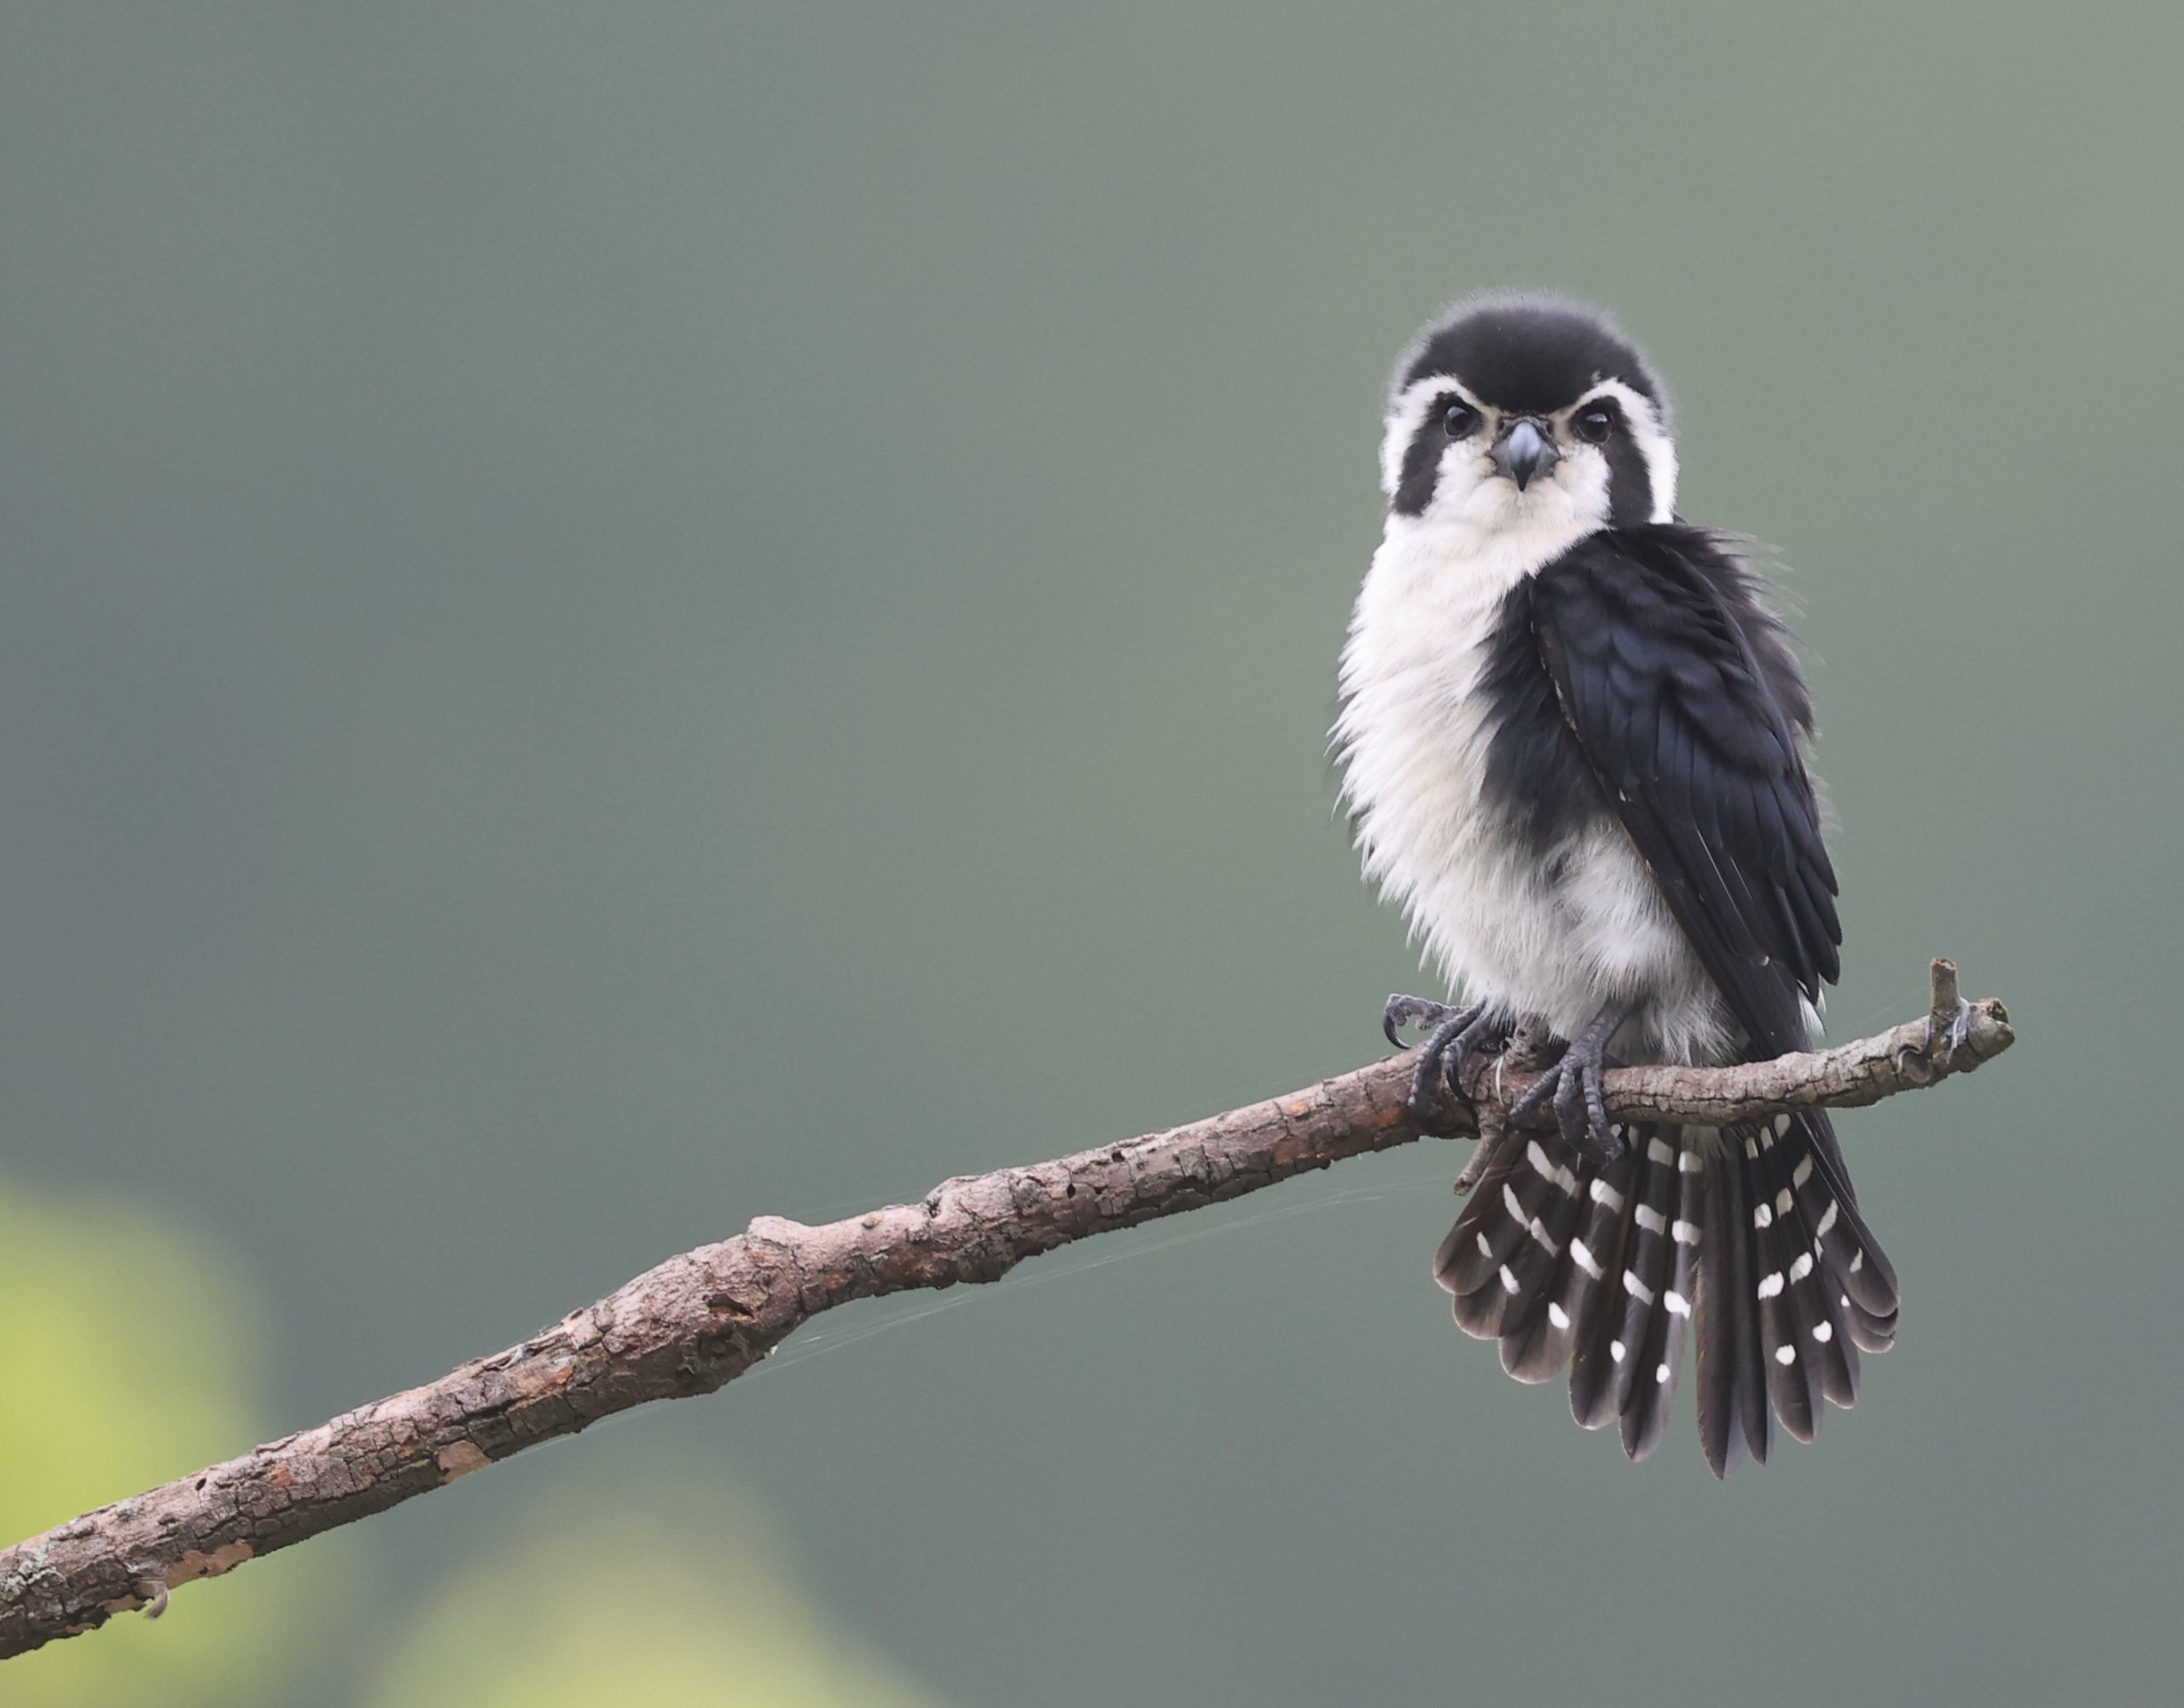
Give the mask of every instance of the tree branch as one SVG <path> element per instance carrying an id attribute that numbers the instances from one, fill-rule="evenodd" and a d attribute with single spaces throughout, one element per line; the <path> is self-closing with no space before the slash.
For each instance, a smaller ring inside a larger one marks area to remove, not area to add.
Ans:
<path id="1" fill-rule="evenodd" d="M 712 1391 L 750 1368 L 812 1316 L 854 1299 L 999 1279 L 1024 1259 L 1081 1239 L 1241 1195 L 1349 1157 L 1409 1143 L 1424 1135 L 1404 1106 L 1412 1060 L 1407 1053 L 1285 1096 L 1165 1131 L 1051 1161 L 945 1181 L 921 1200 L 816 1227 L 760 1217 L 740 1236 L 675 1257 L 530 1339 L 410 1390 L 69 1522 L 0 1554 L 0 1658 L 96 1628 L 117 1612 L 163 1612 L 171 1589 L 390 1508 L 494 1461 L 647 1401 Z M 1952 964 L 1934 961 L 1931 1012 L 1875 1038 L 1730 1068 L 1639 1067 L 1610 1072 L 1606 1093 L 1612 1113 L 1714 1125 L 1814 1107 L 1860 1106 L 1977 1068 L 2013 1041 L 2000 1002 L 1960 1003 Z M 1485 1064 L 1467 1085 L 1493 1124 L 1531 1080 Z M 1451 1113 L 1449 1136 L 1475 1136 L 1476 1121 Z"/>

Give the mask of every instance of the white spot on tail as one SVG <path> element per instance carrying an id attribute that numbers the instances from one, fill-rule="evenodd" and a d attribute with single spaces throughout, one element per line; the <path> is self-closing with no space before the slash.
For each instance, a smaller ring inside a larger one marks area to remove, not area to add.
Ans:
<path id="1" fill-rule="evenodd" d="M 1664 1166 L 1670 1165 L 1675 1161 L 1676 1153 L 1661 1139 L 1657 1136 L 1648 1139 L 1647 1155 L 1650 1161 Z"/>
<path id="2" fill-rule="evenodd" d="M 1788 1273 L 1789 1280 L 1793 1282 L 1801 1281 L 1812 1271 L 1815 1264 L 1814 1258 L 1809 1253 L 1801 1253 L 1791 1265 Z"/>
<path id="3" fill-rule="evenodd" d="M 1825 1211 L 1815 1227 L 1815 1237 L 1824 1237 L 1833 1226 L 1838 1217 L 1838 1207 L 1837 1201 L 1831 1198 Z"/>
<path id="4" fill-rule="evenodd" d="M 1695 1247 L 1700 1241 L 1700 1230 L 1695 1224 L 1678 1218 L 1671 1223 L 1670 1230 L 1672 1238 L 1678 1243 Z"/>
<path id="5" fill-rule="evenodd" d="M 1655 1296 L 1653 1291 L 1632 1270 L 1625 1269 L 1623 1278 L 1627 1290 L 1642 1304 L 1649 1304 L 1653 1303 Z"/>
<path id="6" fill-rule="evenodd" d="M 1864 1253 L 1861 1249 L 1854 1257 L 1848 1267 L 1848 1272 L 1853 1274 L 1860 1273 L 1864 1259 Z"/>
<path id="7" fill-rule="evenodd" d="M 1658 1365 L 1656 1374 L 1657 1383 L 1665 1385 L 1669 1382 L 1671 1374 L 1670 1365 L 1664 1362 Z"/>
<path id="8" fill-rule="evenodd" d="M 1618 1364 L 1624 1360 L 1627 1351 L 1624 1343 L 1620 1339 L 1611 1341 L 1610 1350 L 1612 1361 Z"/>
<path id="9" fill-rule="evenodd" d="M 1753 1212 L 1753 1226 L 1758 1229 L 1764 1229 L 1771 1225 L 1774 1213 L 1767 1204 L 1762 1203 L 1755 1205 Z"/>
<path id="10" fill-rule="evenodd" d="M 1641 1203 L 1635 1211 L 1635 1218 L 1639 1227 L 1645 1231 L 1658 1235 L 1666 1230 L 1667 1218 L 1660 1212 Z"/>
<path id="11" fill-rule="evenodd" d="M 1792 1182 L 1794 1187 L 1801 1189 L 1811 1175 L 1815 1165 L 1813 1157 L 1809 1153 L 1801 1159 L 1793 1171 Z"/>
<path id="12" fill-rule="evenodd" d="M 1823 1344 L 1830 1342 L 1833 1338 L 1833 1328 L 1830 1323 L 1823 1322 L 1815 1326 L 1811 1332 L 1815 1341 Z"/>
<path id="13" fill-rule="evenodd" d="M 1786 1217 L 1790 1213 L 1792 1205 L 1792 1196 L 1789 1188 L 1784 1188 L 1778 1192 L 1775 1202 L 1775 1207 L 1778 1214 Z"/>
<path id="14" fill-rule="evenodd" d="M 1496 1254 L 1493 1246 L 1484 1232 L 1479 1232 L 1475 1235 L 1476 1244 L 1480 1253 L 1483 1257 L 1492 1259 Z"/>
<path id="15" fill-rule="evenodd" d="M 1695 1149 L 1687 1148 L 1680 1152 L 1678 1157 L 1678 1167 L 1680 1171 L 1688 1173 L 1698 1173 L 1704 1168 L 1704 1161 Z"/>
<path id="16" fill-rule="evenodd" d="M 1775 1349 L 1774 1357 L 1777 1362 L 1786 1366 L 1792 1364 L 1795 1360 L 1797 1355 L 1793 1345 L 1785 1344 Z"/>
<path id="17" fill-rule="evenodd" d="M 1532 1238 L 1551 1256 L 1555 1254 L 1559 1249 L 1557 1243 L 1548 1233 L 1539 1218 L 1534 1216 L 1530 1221 L 1528 1229 Z"/>
<path id="18" fill-rule="evenodd" d="M 1547 1308 L 1547 1314 L 1552 1326 L 1559 1331 L 1569 1328 L 1571 1320 L 1567 1313 L 1559 1303 L 1550 1302 Z"/>
<path id="19" fill-rule="evenodd" d="M 1748 1159 L 1756 1159 L 1758 1154 L 1758 1146 L 1757 1141 L 1749 1136 L 1743 1140 L 1745 1152 Z"/>
<path id="20" fill-rule="evenodd" d="M 1691 1304 L 1679 1293 L 1671 1289 L 1664 1294 L 1664 1304 L 1671 1314 L 1688 1318 L 1692 1313 Z"/>
<path id="21" fill-rule="evenodd" d="M 1573 1260 L 1589 1276 L 1596 1281 L 1602 1277 L 1603 1269 L 1582 1239 L 1573 1238 L 1570 1243 L 1570 1249 Z"/>
<path id="22" fill-rule="evenodd" d="M 1527 1143 L 1527 1159 L 1535 1172 L 1560 1188 L 1567 1194 L 1575 1194 L 1577 1188 L 1577 1176 L 1572 1170 L 1554 1164 L 1536 1139 Z"/>
<path id="23" fill-rule="evenodd" d="M 1505 1182 L 1503 1190 L 1505 1209 L 1511 1218 L 1521 1225 L 1527 1218 L 1512 1187 Z"/>
<path id="24" fill-rule="evenodd" d="M 1776 1136 L 1786 1136 L 1790 1130 L 1792 1118 L 1786 1113 L 1776 1115 L 1773 1123 L 1773 1130 Z"/>
<path id="25" fill-rule="evenodd" d="M 1777 1296 L 1784 1290 L 1784 1277 L 1780 1271 L 1770 1273 L 1761 1280 L 1757 1287 L 1757 1298 L 1764 1300 Z"/>
<path id="26" fill-rule="evenodd" d="M 1499 1274 L 1502 1283 L 1507 1292 L 1513 1294 L 1519 1291 L 1519 1284 L 1517 1279 L 1512 1270 L 1506 1264 L 1500 1267 Z"/>
<path id="27" fill-rule="evenodd" d="M 1596 1178 L 1591 1183 L 1590 1194 L 1594 1201 L 1606 1205 L 1612 1211 L 1620 1211 L 1623 1202 L 1623 1194 L 1603 1179 Z"/>

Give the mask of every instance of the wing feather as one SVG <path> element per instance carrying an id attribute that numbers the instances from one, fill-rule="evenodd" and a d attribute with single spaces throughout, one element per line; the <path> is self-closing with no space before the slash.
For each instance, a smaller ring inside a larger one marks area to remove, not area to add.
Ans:
<path id="1" fill-rule="evenodd" d="M 1677 524 L 1594 535 L 1535 577 L 1531 601 L 1534 632 L 1564 717 L 1606 797 L 1650 867 L 1700 960 L 1757 1047 L 1771 1054 L 1806 1043 L 1804 1003 L 1838 972 L 1835 878 L 1822 845 L 1820 805 L 1798 745 L 1808 702 L 1777 624 L 1759 600 L 1757 580 L 1717 537 Z"/>

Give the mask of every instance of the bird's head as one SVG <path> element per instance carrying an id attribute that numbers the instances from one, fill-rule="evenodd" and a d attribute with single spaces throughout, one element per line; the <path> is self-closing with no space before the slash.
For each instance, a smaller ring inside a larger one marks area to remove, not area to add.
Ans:
<path id="1" fill-rule="evenodd" d="M 1633 526 L 1671 519 L 1676 498 L 1676 461 L 1666 392 L 1641 354 L 1600 311 L 1560 298 L 1496 293 L 1466 299 L 1427 328 L 1403 353 L 1391 383 L 1381 456 L 1382 482 L 1393 516 L 1449 525 L 1488 534 Z"/>

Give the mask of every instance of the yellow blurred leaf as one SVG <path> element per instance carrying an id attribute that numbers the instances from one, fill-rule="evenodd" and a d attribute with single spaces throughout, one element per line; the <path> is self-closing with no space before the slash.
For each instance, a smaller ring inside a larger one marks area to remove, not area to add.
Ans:
<path id="1" fill-rule="evenodd" d="M 671 1704 L 691 1708 L 941 1708 L 938 1699 L 915 1688 L 838 1624 L 789 1578 L 754 1517 L 732 1514 L 718 1546 L 694 1549 L 682 1537 L 688 1528 L 649 1521 L 592 1497 L 564 1502 L 532 1522 L 517 1545 L 459 1574 L 441 1594 L 367 1699 L 369 1708 L 592 1708 L 592 1705 Z"/>
<path id="2" fill-rule="evenodd" d="M 0 1316 L 0 1546 L 247 1448 L 263 1428 L 257 1368 L 265 1324 L 257 1294 L 204 1240 L 126 1200 L 63 1198 L 0 1184 L 0 1250 L 8 1272 Z M 289 1657 L 305 1581 L 327 1576 L 324 1560 L 299 1571 L 284 1555 L 208 1585 L 183 1587 L 161 1621 L 121 1615 L 101 1630 L 6 1663 L 0 1698 L 9 1708 L 237 1708 L 269 1699 Z"/>

